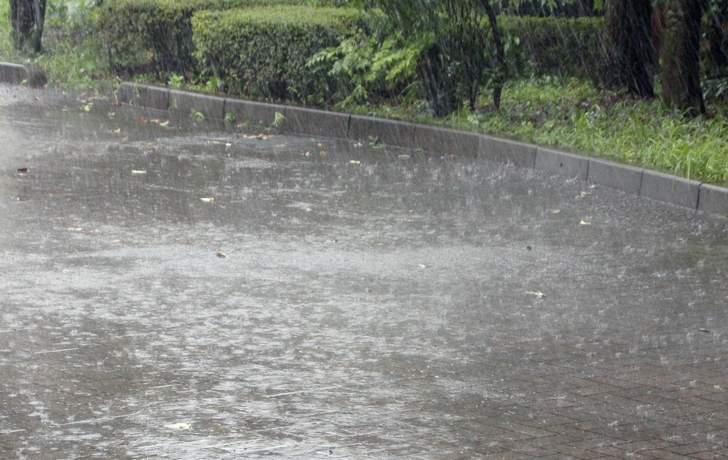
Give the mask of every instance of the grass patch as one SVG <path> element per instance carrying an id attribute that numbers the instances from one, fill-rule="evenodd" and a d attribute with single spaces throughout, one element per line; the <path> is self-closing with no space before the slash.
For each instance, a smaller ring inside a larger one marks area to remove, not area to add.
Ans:
<path id="1" fill-rule="evenodd" d="M 73 89 L 102 89 L 111 87 L 116 80 L 108 65 L 103 46 L 96 33 L 96 9 L 91 7 L 91 3 L 83 0 L 49 2 L 43 41 L 44 52 L 37 56 L 27 56 L 18 54 L 13 48 L 10 36 L 9 11 L 9 2 L 0 0 L 0 59 L 39 67 L 46 71 L 51 84 Z"/>
<path id="2" fill-rule="evenodd" d="M 728 105 L 711 106 L 712 115 L 690 120 L 665 108 L 659 100 L 645 101 L 629 99 L 620 94 L 596 89 L 592 84 L 581 80 L 545 78 L 511 81 L 504 91 L 502 109 L 498 112 L 485 110 L 477 113 L 463 111 L 443 120 L 438 120 L 428 114 L 423 104 L 417 104 L 406 107 L 380 106 L 374 109 L 364 106 L 354 107 L 356 112 L 440 125 L 517 139 L 542 145 L 558 147 L 568 150 L 662 171 L 718 185 L 728 185 Z"/>

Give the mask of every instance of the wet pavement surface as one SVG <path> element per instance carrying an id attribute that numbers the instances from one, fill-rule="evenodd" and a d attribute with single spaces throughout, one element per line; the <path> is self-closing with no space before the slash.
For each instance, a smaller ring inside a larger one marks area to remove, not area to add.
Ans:
<path id="1" fill-rule="evenodd" d="M 423 158 L 403 152 L 304 138 L 220 130 L 216 126 L 180 127 L 180 120 L 96 101 L 0 87 L 0 458 L 228 459 L 247 458 L 728 458 L 728 222 L 601 188 L 473 159 Z"/>

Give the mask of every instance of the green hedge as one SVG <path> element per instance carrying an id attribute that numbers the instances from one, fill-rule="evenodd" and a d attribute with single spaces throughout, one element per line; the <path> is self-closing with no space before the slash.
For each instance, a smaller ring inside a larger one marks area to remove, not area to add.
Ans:
<path id="1" fill-rule="evenodd" d="M 605 52 L 602 39 L 603 18 L 518 17 L 514 16 L 503 16 L 499 20 L 502 27 L 507 34 L 518 39 L 518 44 L 511 49 L 510 57 L 521 70 L 538 75 L 564 75 L 597 80 L 603 71 L 605 64 Z"/>
<path id="2" fill-rule="evenodd" d="M 331 96 L 330 81 L 327 75 L 314 72 L 306 66 L 307 61 L 319 50 L 336 45 L 357 26 L 362 14 L 353 9 L 320 7 L 281 6 L 277 7 L 243 9 L 221 12 L 202 12 L 194 15 L 192 22 L 195 52 L 203 78 L 218 77 L 226 92 L 267 100 L 288 100 L 317 105 L 327 105 Z"/>
<path id="3" fill-rule="evenodd" d="M 115 71 L 128 74 L 152 71 L 162 75 L 172 72 L 187 73 L 193 68 L 193 44 L 191 20 L 194 13 L 203 10 L 223 10 L 242 7 L 257 7 L 263 5 L 332 5 L 338 0 L 116 0 L 105 3 L 100 11 L 97 26 L 108 53 L 109 60 Z"/>

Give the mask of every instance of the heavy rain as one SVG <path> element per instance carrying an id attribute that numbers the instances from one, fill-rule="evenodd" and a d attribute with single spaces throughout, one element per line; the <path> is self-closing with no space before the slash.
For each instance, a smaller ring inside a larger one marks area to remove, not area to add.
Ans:
<path id="1" fill-rule="evenodd" d="M 0 459 L 171 459 L 340 458 L 345 459 L 728 458 L 728 218 L 728 67 L 728 3 L 718 0 L 408 1 L 260 0 L 0 0 L 0 107 Z M 389 141 L 403 133 L 376 122 L 387 117 L 411 124 L 413 141 L 441 132 L 499 136 L 533 146 L 534 163 L 525 167 L 492 143 L 427 146 Z M 325 112 L 287 112 L 285 107 L 301 106 L 347 114 L 343 137 L 325 124 Z M 583 174 L 537 167 L 544 149 L 583 168 Z M 645 191 L 646 177 L 656 172 L 673 186 L 658 191 L 676 200 L 652 199 Z M 262 123 L 247 112 L 228 110 L 238 98 L 281 106 L 239 105 L 274 113 Z M 370 127 L 365 136 L 351 137 L 355 118 Z M 610 168 L 609 182 L 588 171 L 595 164 Z M 316 135 L 290 128 L 295 123 L 314 124 Z M 619 182 L 638 179 L 636 194 Z M 217 97 L 186 99 L 188 91 Z"/>

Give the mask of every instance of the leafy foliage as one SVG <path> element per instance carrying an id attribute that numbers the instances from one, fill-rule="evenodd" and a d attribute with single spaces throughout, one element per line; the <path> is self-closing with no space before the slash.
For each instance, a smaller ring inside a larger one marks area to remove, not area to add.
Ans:
<path id="1" fill-rule="evenodd" d="M 320 50 L 338 45 L 356 27 L 361 14 L 356 10 L 341 8 L 309 8 L 298 6 L 280 6 L 278 7 L 241 9 L 224 12 L 202 12 L 192 17 L 194 42 L 202 78 L 218 77 L 224 90 L 229 93 L 270 100 L 290 100 L 307 104 L 328 105 L 332 99 L 331 80 L 324 74 L 313 72 L 306 65 L 310 58 Z"/>
<path id="2" fill-rule="evenodd" d="M 308 66 L 316 72 L 325 72 L 336 81 L 334 98 L 344 106 L 366 103 L 376 104 L 384 100 L 408 102 L 415 97 L 424 97 L 421 83 L 418 79 L 417 66 L 422 55 L 432 43 L 432 37 L 424 34 L 417 40 L 413 38 L 406 39 L 403 33 L 394 31 L 381 22 L 381 15 L 376 14 L 365 22 L 371 27 L 362 29 L 336 47 L 320 51 L 309 61 Z M 499 22 L 504 38 L 508 75 L 519 76 L 551 75 L 598 79 L 602 72 L 604 51 L 601 42 L 603 23 L 602 18 L 570 18 L 499 16 Z M 496 54 L 488 26 L 481 23 L 484 46 L 482 53 L 488 63 L 494 62 Z M 491 66 L 484 73 L 481 81 L 488 87 L 495 76 Z"/>
<path id="3" fill-rule="evenodd" d="M 535 75 L 572 76 L 600 81 L 604 68 L 605 50 L 602 41 L 603 19 L 598 17 L 583 18 L 531 17 L 501 16 L 501 23 L 506 35 L 513 37 L 514 44 L 507 56 L 511 65 L 516 66 L 522 73 Z"/>
<path id="4" fill-rule="evenodd" d="M 100 35 L 107 49 L 112 66 L 117 72 L 129 74 L 133 73 L 154 71 L 161 77 L 171 73 L 188 74 L 194 69 L 192 27 L 191 20 L 195 12 L 206 10 L 225 10 L 234 8 L 279 5 L 326 5 L 335 3 L 335 0 L 117 0 L 106 2 L 101 10 L 98 21 Z"/>
<path id="5" fill-rule="evenodd" d="M 338 46 L 325 49 L 318 52 L 308 61 L 307 66 L 313 72 L 326 75 L 332 78 L 334 91 L 333 98 L 343 106 L 387 99 L 395 100 L 405 91 L 413 87 L 418 59 L 427 43 L 423 42 L 405 41 L 401 34 L 394 33 L 387 37 L 380 38 L 359 30 L 356 34 L 343 40 Z"/>
<path id="6" fill-rule="evenodd" d="M 400 31 L 400 37 L 406 37 L 406 47 L 413 51 L 418 51 L 416 72 L 423 90 L 434 112 L 439 116 L 446 115 L 459 108 L 467 100 L 472 107 L 482 87 L 488 80 L 485 75 L 487 69 L 494 71 L 496 67 L 495 63 L 486 57 L 487 39 L 482 27 L 485 21 L 485 13 L 476 0 L 446 0 L 442 1 L 422 0 L 378 0 L 375 5 L 381 8 L 391 24 L 391 29 Z"/>

